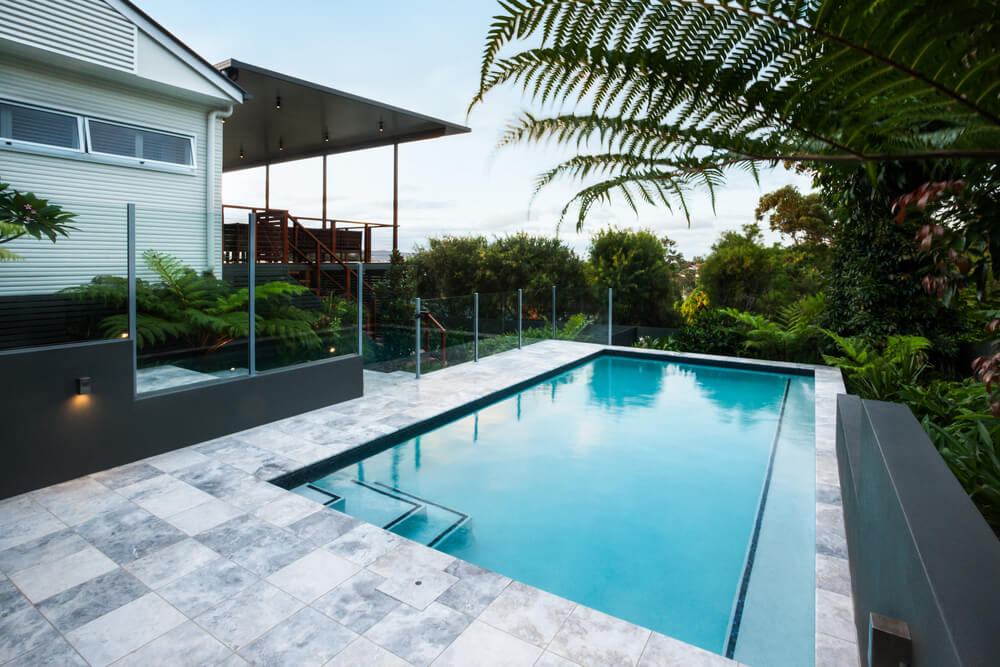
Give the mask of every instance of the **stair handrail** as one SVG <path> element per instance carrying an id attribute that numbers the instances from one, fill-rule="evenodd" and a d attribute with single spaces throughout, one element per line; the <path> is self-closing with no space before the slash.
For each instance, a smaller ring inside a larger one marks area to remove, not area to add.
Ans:
<path id="1" fill-rule="evenodd" d="M 423 309 L 421 315 L 425 315 L 430 322 L 440 331 L 441 339 L 441 359 L 442 365 L 447 365 L 446 352 L 446 337 L 447 331 L 430 312 L 429 310 Z M 427 331 L 428 338 L 431 331 Z"/>

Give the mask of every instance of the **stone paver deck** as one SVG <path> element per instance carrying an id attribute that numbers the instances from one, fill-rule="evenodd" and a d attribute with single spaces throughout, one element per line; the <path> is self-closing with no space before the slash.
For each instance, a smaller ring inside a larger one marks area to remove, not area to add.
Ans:
<path id="1" fill-rule="evenodd" d="M 599 666 L 737 665 L 732 661 L 456 559 L 302 498 L 265 481 L 593 354 L 604 346 L 549 341 L 429 374 L 419 381 L 398 376 L 364 397 L 8 499 L 0 502 L 0 665 L 230 665 L 253 664 L 426 666 L 471 665 Z M 857 656 L 833 442 L 835 394 L 844 391 L 837 372 L 816 370 L 817 506 L 817 665 L 857 665 Z"/>

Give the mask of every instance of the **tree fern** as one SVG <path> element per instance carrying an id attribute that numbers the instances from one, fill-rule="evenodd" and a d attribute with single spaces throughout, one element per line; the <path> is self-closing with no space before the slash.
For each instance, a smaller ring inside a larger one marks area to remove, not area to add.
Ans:
<path id="1" fill-rule="evenodd" d="M 469 110 L 497 87 L 514 84 L 542 109 L 589 108 L 589 113 L 522 114 L 513 120 L 499 145 L 550 141 L 596 152 L 571 159 L 540 176 L 536 187 L 543 188 L 560 176 L 580 181 L 595 180 L 570 201 L 562 215 L 575 208 L 578 228 L 592 207 L 620 195 L 633 209 L 641 202 L 680 206 L 686 213 L 685 196 L 693 188 L 713 190 L 732 169 L 755 170 L 781 161 L 867 163 L 889 160 L 939 157 L 962 162 L 967 169 L 985 169 L 1000 156 L 1000 101 L 998 3 L 994 0 L 921 1 L 801 0 L 608 0 L 503 0 L 485 41 L 479 87 Z"/>

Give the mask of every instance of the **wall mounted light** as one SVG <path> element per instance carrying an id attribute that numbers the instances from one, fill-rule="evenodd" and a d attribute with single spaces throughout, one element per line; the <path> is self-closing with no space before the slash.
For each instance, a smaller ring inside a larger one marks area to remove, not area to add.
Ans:
<path id="1" fill-rule="evenodd" d="M 120 336 L 121 339 L 125 339 L 129 338 L 129 333 L 126 331 L 125 331 L 121 333 Z"/>
<path id="2" fill-rule="evenodd" d="M 244 159 L 245 157 L 245 155 L 243 147 L 241 145 L 239 156 L 240 159 Z"/>
<path id="3" fill-rule="evenodd" d="M 77 394 L 82 395 L 87 395 L 91 394 L 92 390 L 92 381 L 89 376 L 86 376 L 77 378 Z"/>
<path id="4" fill-rule="evenodd" d="M 378 123 L 378 130 L 379 134 L 383 134 L 384 132 L 384 125 L 382 120 L 381 119 Z"/>
<path id="5" fill-rule="evenodd" d="M 330 347 L 329 349 L 329 353 L 332 354 L 333 354 L 336 352 L 336 348 L 334 347 Z"/>
<path id="6" fill-rule="evenodd" d="M 323 136 L 323 141 L 325 142 L 329 142 L 329 133 L 326 131 L 324 131 Z"/>
<path id="7" fill-rule="evenodd" d="M 280 95 L 276 96 L 275 103 L 275 108 L 278 110 L 282 109 L 281 108 L 281 99 Z"/>
<path id="8" fill-rule="evenodd" d="M 283 139 L 279 138 L 279 151 L 283 151 L 284 149 L 283 143 Z"/>

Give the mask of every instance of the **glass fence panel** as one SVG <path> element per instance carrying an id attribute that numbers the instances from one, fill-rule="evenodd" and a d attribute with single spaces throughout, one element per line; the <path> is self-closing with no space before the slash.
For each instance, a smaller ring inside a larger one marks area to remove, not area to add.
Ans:
<path id="1" fill-rule="evenodd" d="M 479 354 L 480 358 L 517 348 L 518 344 L 518 330 L 517 291 L 496 293 L 479 295 Z"/>
<path id="2" fill-rule="evenodd" d="M 529 290 L 522 293 L 522 345 L 525 346 L 552 338 L 552 323 L 553 307 L 551 290 Z"/>
<path id="3" fill-rule="evenodd" d="M 556 335 L 557 339 L 606 344 L 608 339 L 608 303 L 607 288 L 560 289 L 556 289 Z"/>
<path id="4" fill-rule="evenodd" d="M 75 217 L 38 215 L 38 201 L 23 199 L 14 202 L 16 208 L 25 212 L 8 228 L 0 229 L 0 316 L 0 350 L 5 350 L 127 337 L 127 211 L 125 202 L 94 203 L 51 198 L 48 203 Z M 20 234 L 20 227 L 39 222 L 45 229 L 37 239 L 30 233 Z M 32 188 L 14 186 L 22 194 Z M 37 197 L 48 196 L 39 189 Z M 54 235 L 54 242 L 49 238 L 48 231 Z"/>
<path id="5" fill-rule="evenodd" d="M 203 209 L 166 209 L 136 205 L 136 392 L 141 393 L 170 389 L 248 374 L 250 366 L 249 265 L 245 263 L 224 264 L 215 244 L 211 259 L 205 240 L 205 213 Z"/>
<path id="6" fill-rule="evenodd" d="M 474 312 L 474 295 L 447 298 L 421 299 L 423 315 L 421 322 L 422 345 L 421 372 L 426 373 L 474 360 L 475 327 Z"/>
<path id="7" fill-rule="evenodd" d="M 357 288 L 358 278 L 356 267 L 333 262 L 300 270 L 296 265 L 258 263 L 255 267 L 256 353 L 256 369 L 263 371 L 350 354 L 356 354 L 358 345 L 357 329 L 358 323 Z M 371 302 L 365 304 L 366 319 Z"/>
<path id="8" fill-rule="evenodd" d="M 415 301 L 408 283 L 409 279 L 404 265 L 397 264 L 386 270 L 379 281 L 365 287 L 363 298 L 366 305 L 366 315 L 364 343 L 365 390 L 377 383 L 391 383 L 397 380 L 411 379 L 415 376 L 416 360 L 416 322 Z"/>

